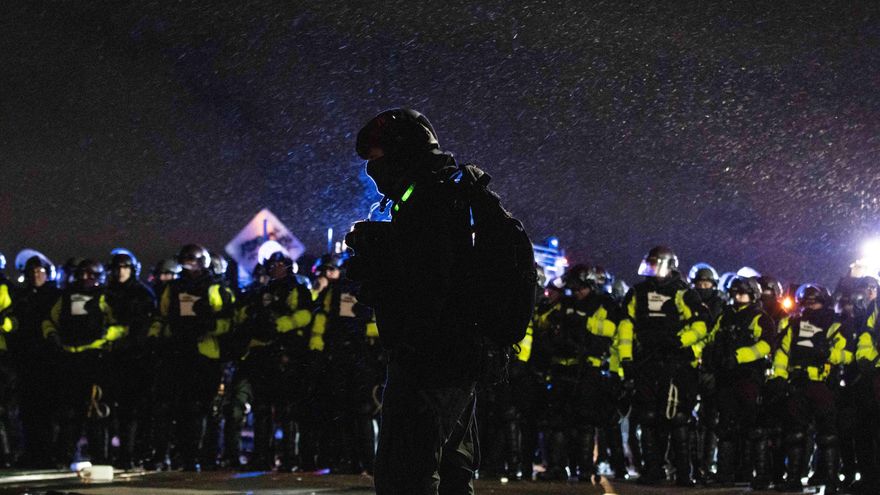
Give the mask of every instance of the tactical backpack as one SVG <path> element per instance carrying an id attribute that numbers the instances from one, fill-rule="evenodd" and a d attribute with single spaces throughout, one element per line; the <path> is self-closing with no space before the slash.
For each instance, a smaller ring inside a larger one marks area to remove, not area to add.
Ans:
<path id="1" fill-rule="evenodd" d="M 459 167 L 452 177 L 462 206 L 470 211 L 472 248 L 465 271 L 463 298 L 463 309 L 467 322 L 474 325 L 479 333 L 500 348 L 509 348 L 524 339 L 535 306 L 537 277 L 533 247 L 520 221 L 514 218 L 501 205 L 499 196 L 486 187 L 491 177 L 475 165 L 467 164 Z"/>

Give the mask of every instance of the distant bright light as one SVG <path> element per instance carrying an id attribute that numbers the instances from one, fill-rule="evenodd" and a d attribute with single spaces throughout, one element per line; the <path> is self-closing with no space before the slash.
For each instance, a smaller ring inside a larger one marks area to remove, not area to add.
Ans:
<path id="1" fill-rule="evenodd" d="M 880 257 L 880 238 L 875 238 L 864 242 L 862 246 L 861 253 L 863 258 Z"/>
<path id="2" fill-rule="evenodd" d="M 550 237 L 547 242 L 548 242 L 549 247 L 553 248 L 555 249 L 559 247 L 559 239 L 555 237 Z"/>
<path id="3" fill-rule="evenodd" d="M 782 307 L 787 311 L 791 310 L 794 306 L 794 303 L 791 297 L 787 296 L 782 300 Z"/>
<path id="4" fill-rule="evenodd" d="M 880 267 L 880 238 L 874 238 L 863 243 L 862 248 L 862 263 L 869 271 L 868 275 L 876 275 L 878 270 Z"/>

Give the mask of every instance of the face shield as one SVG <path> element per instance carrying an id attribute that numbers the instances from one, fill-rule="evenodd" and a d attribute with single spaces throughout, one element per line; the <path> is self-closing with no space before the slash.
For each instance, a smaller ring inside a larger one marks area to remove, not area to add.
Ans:
<path id="1" fill-rule="evenodd" d="M 670 260 L 666 259 L 659 259 L 655 257 L 646 257 L 641 263 L 638 271 L 638 275 L 648 277 L 666 278 L 671 275 L 672 271 L 670 265 Z"/>

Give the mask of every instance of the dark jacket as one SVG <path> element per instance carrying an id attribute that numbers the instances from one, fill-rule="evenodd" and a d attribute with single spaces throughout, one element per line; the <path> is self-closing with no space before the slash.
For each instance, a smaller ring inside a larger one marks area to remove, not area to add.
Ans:
<path id="1" fill-rule="evenodd" d="M 414 175 L 411 193 L 396 205 L 392 221 L 390 245 L 382 279 L 371 288 L 376 294 L 374 304 L 381 342 L 390 352 L 390 359 L 427 387 L 463 385 L 474 379 L 480 367 L 480 346 L 478 336 L 462 322 L 461 302 L 463 265 L 470 246 L 470 223 L 467 209 L 457 202 L 451 182 L 446 180 L 456 168 L 455 162 L 449 154 L 425 155 L 425 163 L 413 165 L 423 172 Z"/>

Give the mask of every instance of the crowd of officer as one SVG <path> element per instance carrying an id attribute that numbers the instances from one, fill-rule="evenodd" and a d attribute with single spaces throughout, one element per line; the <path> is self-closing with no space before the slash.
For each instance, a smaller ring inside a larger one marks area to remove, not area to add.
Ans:
<path id="1" fill-rule="evenodd" d="M 71 259 L 59 271 L 46 257 L 36 252 L 19 266 L 20 284 L 0 276 L 0 458 L 3 466 L 58 467 L 82 460 L 128 468 L 201 470 L 224 467 L 260 470 L 328 470 L 341 473 L 371 473 L 374 453 L 374 417 L 380 405 L 383 362 L 372 311 L 357 302 L 357 288 L 342 277 L 338 259 L 328 255 L 318 260 L 308 277 L 296 274 L 296 265 L 281 248 L 267 254 L 255 268 L 253 284 L 239 288 L 225 259 L 192 243 L 183 247 L 175 258 L 161 261 L 142 283 L 140 262 L 129 250 L 113 250 L 107 265 L 92 259 Z"/>
<path id="2" fill-rule="evenodd" d="M 600 472 L 622 480 L 632 477 L 645 484 L 671 483 L 684 487 L 699 484 L 801 492 L 806 484 L 825 487 L 825 493 L 875 493 L 880 484 L 880 373 L 878 369 L 877 278 L 850 275 L 842 279 L 834 294 L 814 283 L 785 288 L 772 276 L 734 276 L 721 281 L 712 266 L 699 264 L 682 277 L 676 255 L 667 247 L 656 247 L 646 255 L 637 273 L 644 278 L 630 289 L 599 266 L 577 265 L 546 285 L 526 337 L 516 348 L 507 383 L 483 388 L 478 399 L 482 450 L 482 478 L 595 481 Z"/>
<path id="3" fill-rule="evenodd" d="M 831 493 L 840 488 L 863 494 L 880 485 L 880 380 L 877 326 L 877 278 L 844 277 L 834 293 L 812 283 L 788 289 L 771 276 L 736 276 L 722 282 L 713 268 L 700 263 L 683 278 L 674 252 L 659 246 L 646 255 L 637 273 L 644 278 L 631 288 L 597 265 L 574 265 L 560 278 L 542 282 L 542 296 L 525 339 L 516 346 L 504 382 L 483 384 L 478 391 L 478 422 L 482 457 L 480 478 L 594 481 L 605 463 L 615 478 L 650 484 L 671 481 L 680 486 L 749 484 L 754 489 L 802 490 L 803 478 Z M 375 417 L 380 407 L 384 365 L 373 312 L 357 301 L 358 287 L 344 278 L 337 259 L 325 255 L 305 278 L 282 250 L 270 253 L 255 268 L 251 285 L 239 288 L 223 258 L 194 243 L 183 247 L 176 258 L 161 261 L 142 283 L 140 263 L 130 251 L 115 250 L 106 266 L 95 260 L 70 260 L 59 272 L 43 255 L 33 255 L 19 268 L 20 284 L 0 277 L 0 456 L 3 464 L 50 468 L 81 459 L 131 468 L 328 470 L 343 473 L 372 473 Z"/>

